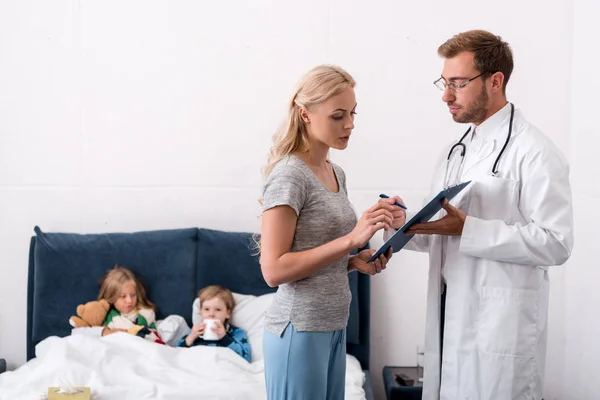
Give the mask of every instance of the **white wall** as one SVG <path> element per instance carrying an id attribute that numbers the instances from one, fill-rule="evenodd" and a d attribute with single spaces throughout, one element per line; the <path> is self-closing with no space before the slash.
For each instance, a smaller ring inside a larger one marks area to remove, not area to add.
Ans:
<path id="1" fill-rule="evenodd" d="M 453 124 L 432 82 L 440 74 L 442 63 L 435 51 L 444 40 L 463 29 L 484 28 L 502 35 L 514 48 L 516 66 L 507 94 L 517 105 L 569 155 L 589 154 L 591 115 L 583 112 L 593 92 L 586 79 L 575 76 L 573 91 L 570 86 L 572 71 L 594 71 L 587 53 L 594 43 L 577 29 L 573 62 L 573 7 L 569 0 L 524 2 L 509 0 L 499 7 L 472 0 L 455 1 L 451 7 L 439 0 L 405 3 L 392 0 L 369 1 L 307 0 L 300 3 L 269 0 L 249 2 L 70 1 L 58 2 L 12 0 L 0 2 L 0 355 L 14 368 L 25 362 L 26 288 L 28 245 L 34 224 L 47 231 L 100 232 L 200 226 L 220 229 L 258 231 L 260 169 L 294 84 L 302 72 L 319 63 L 339 63 L 357 78 L 358 117 L 349 149 L 331 154 L 347 171 L 350 195 L 358 211 L 376 202 L 378 193 L 399 194 L 414 208 L 426 193 L 434 159 L 444 143 L 462 134 L 463 127 Z M 427 259 L 423 254 L 397 253 L 385 273 L 373 278 L 372 370 L 377 398 L 383 398 L 381 371 L 384 364 L 414 365 L 416 348 L 423 338 Z M 564 329 L 565 271 L 553 270 L 547 398 L 562 398 L 564 362 L 580 365 L 579 343 L 573 345 L 574 356 L 565 353 L 566 336 L 573 328 Z M 583 185 L 588 165 L 574 165 L 578 207 L 588 207 L 599 193 Z M 592 25 L 585 15 L 595 0 L 579 0 L 574 21 Z M 588 125 L 571 124 L 571 113 L 584 114 Z M 579 261 L 588 260 L 584 244 L 577 242 Z M 573 274 L 579 285 L 588 285 L 585 273 Z M 573 293 L 566 308 L 577 308 L 577 293 Z"/>
<path id="2" fill-rule="evenodd" d="M 598 127 L 598 111 L 600 107 L 600 79 L 596 79 L 600 62 L 598 51 L 600 4 L 597 0 L 575 0 L 574 5 L 574 29 L 571 140 L 572 179 L 574 197 L 576 241 L 572 257 L 567 267 L 565 286 L 566 298 L 566 334 L 564 399 L 589 400 L 600 398 L 600 369 L 597 365 L 600 361 L 600 292 L 597 287 L 600 280 L 600 271 L 597 252 L 600 235 L 600 211 L 597 206 L 600 199 L 600 180 L 598 176 L 598 154 L 596 150 L 600 147 L 600 131 Z"/>

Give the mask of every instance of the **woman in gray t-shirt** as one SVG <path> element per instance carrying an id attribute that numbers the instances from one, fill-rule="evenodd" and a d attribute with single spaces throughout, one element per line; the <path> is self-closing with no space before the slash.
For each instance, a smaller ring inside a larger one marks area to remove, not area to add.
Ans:
<path id="1" fill-rule="evenodd" d="M 377 231 L 392 225 L 394 206 L 379 201 L 358 219 L 347 195 L 345 174 L 341 168 L 328 160 L 329 148 L 346 149 L 353 128 L 356 104 L 353 78 L 341 68 L 333 66 L 319 66 L 308 72 L 300 81 L 290 104 L 288 118 L 275 137 L 265 172 L 266 179 L 262 197 L 261 266 L 264 278 L 269 285 L 279 287 L 271 307 L 267 312 L 263 347 L 268 400 L 298 399 L 323 400 L 344 399 L 346 347 L 345 330 L 348 319 L 351 296 L 347 272 L 356 270 L 373 275 L 385 268 L 391 252 L 371 263 L 366 262 L 375 250 L 366 250 L 353 257 L 349 252 L 364 246 Z"/>

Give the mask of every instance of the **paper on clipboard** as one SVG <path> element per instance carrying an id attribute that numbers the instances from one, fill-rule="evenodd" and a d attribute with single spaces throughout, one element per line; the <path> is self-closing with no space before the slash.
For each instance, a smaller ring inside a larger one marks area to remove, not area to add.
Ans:
<path id="1" fill-rule="evenodd" d="M 405 232 L 410 226 L 416 223 L 422 223 L 427 222 L 436 214 L 440 211 L 442 201 L 445 197 L 449 201 L 452 199 L 467 186 L 472 182 L 469 181 L 450 187 L 441 191 L 416 214 L 390 237 L 370 258 L 367 262 L 371 262 L 381 255 L 386 253 L 391 246 L 394 252 L 396 252 L 403 248 L 410 240 L 415 235 L 407 235 Z"/>

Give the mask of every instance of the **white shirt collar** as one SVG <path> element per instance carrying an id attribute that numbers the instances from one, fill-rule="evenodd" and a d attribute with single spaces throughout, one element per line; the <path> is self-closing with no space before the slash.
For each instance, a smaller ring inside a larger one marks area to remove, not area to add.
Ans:
<path id="1" fill-rule="evenodd" d="M 472 140 L 477 140 L 480 138 L 491 136 L 495 132 L 504 125 L 504 122 L 509 120 L 511 111 L 511 104 L 509 101 L 506 105 L 491 116 L 478 126 L 471 124 L 472 128 L 476 130 L 475 136 L 474 138 L 471 134 Z"/>

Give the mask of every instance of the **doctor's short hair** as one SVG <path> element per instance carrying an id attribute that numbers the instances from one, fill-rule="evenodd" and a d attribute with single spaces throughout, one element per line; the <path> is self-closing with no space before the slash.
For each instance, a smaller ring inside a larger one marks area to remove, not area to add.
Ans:
<path id="1" fill-rule="evenodd" d="M 481 72 L 485 73 L 489 76 L 497 72 L 502 72 L 504 76 L 503 91 L 505 92 L 507 84 L 513 70 L 513 56 L 512 51 L 508 43 L 503 41 L 501 37 L 484 30 L 470 30 L 458 34 L 449 39 L 438 48 L 438 54 L 446 59 L 452 58 L 465 51 L 474 52 L 474 57 L 475 67 Z"/>

